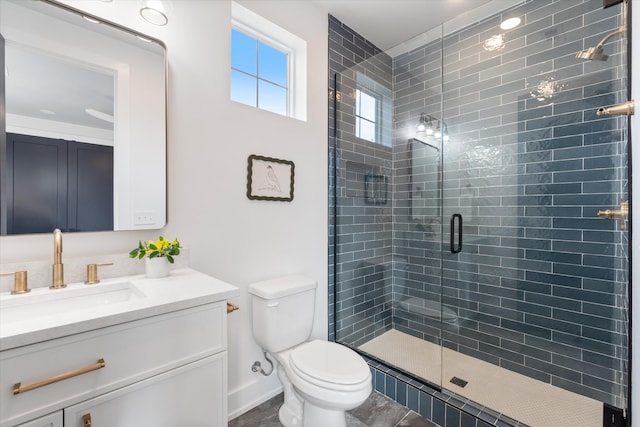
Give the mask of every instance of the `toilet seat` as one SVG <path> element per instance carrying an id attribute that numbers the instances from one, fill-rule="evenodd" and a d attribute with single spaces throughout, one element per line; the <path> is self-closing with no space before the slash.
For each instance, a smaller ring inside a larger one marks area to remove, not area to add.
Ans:
<path id="1" fill-rule="evenodd" d="M 370 383 L 370 371 L 365 361 L 355 352 L 349 348 L 333 342 L 316 340 L 306 343 L 292 350 L 289 356 L 291 370 L 300 378 L 319 387 L 341 391 L 358 390 L 362 388 L 363 384 Z"/>

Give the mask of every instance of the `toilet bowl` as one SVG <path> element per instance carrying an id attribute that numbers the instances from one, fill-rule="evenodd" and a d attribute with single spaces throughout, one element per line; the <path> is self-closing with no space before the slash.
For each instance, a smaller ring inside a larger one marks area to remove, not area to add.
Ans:
<path id="1" fill-rule="evenodd" d="M 284 402 L 279 412 L 280 421 L 286 427 L 300 426 L 309 427 L 346 427 L 345 411 L 359 407 L 372 392 L 372 382 L 370 369 L 364 359 L 351 349 L 337 343 L 320 340 L 307 341 L 311 332 L 315 302 L 316 281 L 302 276 L 289 276 L 251 284 L 249 288 L 252 298 L 253 329 L 254 337 L 263 350 L 274 356 L 277 362 L 278 376 L 284 388 Z"/>
<path id="2" fill-rule="evenodd" d="M 325 426 L 340 427 L 345 425 L 345 417 L 344 412 L 358 407 L 365 401 L 372 391 L 372 384 L 370 370 L 365 361 L 356 353 L 348 348 L 336 343 L 318 340 L 314 340 L 300 345 L 291 350 L 284 351 L 275 355 L 278 362 L 283 369 L 294 390 L 303 402 L 303 418 L 305 427 Z"/>

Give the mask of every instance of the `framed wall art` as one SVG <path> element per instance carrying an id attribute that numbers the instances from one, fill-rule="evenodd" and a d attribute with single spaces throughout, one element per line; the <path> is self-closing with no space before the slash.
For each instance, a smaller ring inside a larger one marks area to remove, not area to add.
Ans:
<path id="1" fill-rule="evenodd" d="M 252 200 L 283 201 L 292 201 L 294 194 L 294 163 L 290 161 L 261 156 L 252 154 L 248 158 L 247 197 Z"/>

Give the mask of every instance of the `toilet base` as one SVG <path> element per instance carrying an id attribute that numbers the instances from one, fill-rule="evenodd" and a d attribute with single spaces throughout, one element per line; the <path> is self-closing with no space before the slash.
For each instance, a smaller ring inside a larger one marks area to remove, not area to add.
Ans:
<path id="1" fill-rule="evenodd" d="M 330 410 L 319 407 L 305 400 L 303 413 L 304 423 L 304 427 L 325 427 L 329 426 L 334 427 L 346 427 L 346 421 L 345 412 L 341 410 Z"/>
<path id="2" fill-rule="evenodd" d="M 279 411 L 279 420 L 284 427 L 297 427 L 302 425 L 303 409 L 303 402 L 296 394 L 291 383 L 285 373 L 281 365 L 277 365 L 277 374 L 283 386 L 284 392 L 284 402 Z"/>
<path id="3" fill-rule="evenodd" d="M 290 406 L 283 404 L 279 410 L 279 419 L 281 424 L 285 427 L 297 427 L 302 426 L 302 420 L 294 410 Z"/>

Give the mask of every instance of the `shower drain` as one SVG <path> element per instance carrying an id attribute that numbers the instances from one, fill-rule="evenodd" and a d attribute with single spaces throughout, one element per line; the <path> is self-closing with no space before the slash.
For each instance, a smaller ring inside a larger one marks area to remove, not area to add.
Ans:
<path id="1" fill-rule="evenodd" d="M 468 381 L 466 381 L 460 378 L 454 376 L 454 377 L 451 378 L 450 382 L 462 388 L 464 388 L 468 383 Z"/>

